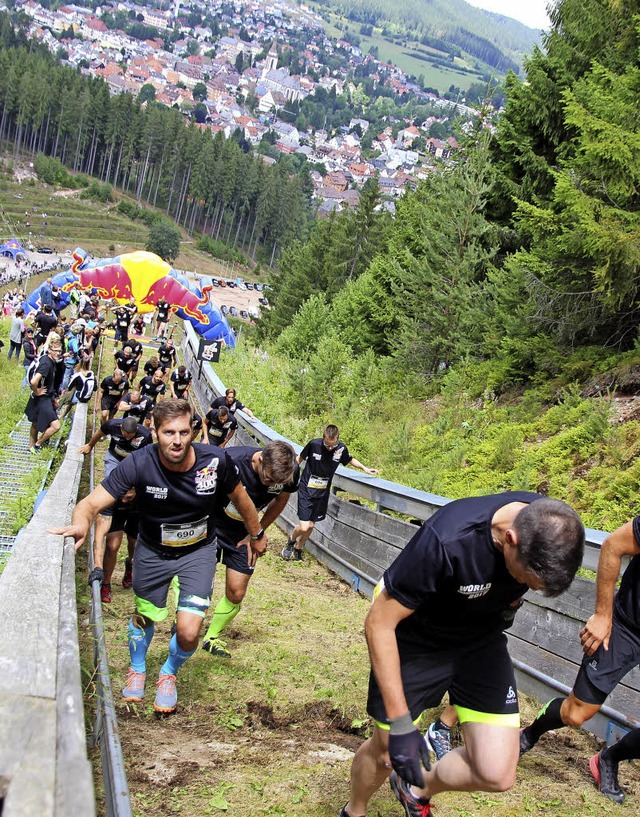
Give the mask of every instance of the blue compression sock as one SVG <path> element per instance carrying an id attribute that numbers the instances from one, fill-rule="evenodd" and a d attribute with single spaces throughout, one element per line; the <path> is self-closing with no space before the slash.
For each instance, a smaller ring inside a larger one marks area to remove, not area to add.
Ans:
<path id="1" fill-rule="evenodd" d="M 135 626 L 131 618 L 128 627 L 128 639 L 131 662 L 131 668 L 140 673 L 146 673 L 146 654 L 154 634 L 155 624 L 153 623 L 147 628 L 140 628 Z"/>
<path id="2" fill-rule="evenodd" d="M 177 635 L 173 634 L 169 644 L 169 656 L 160 670 L 160 674 L 165 674 L 176 675 L 179 669 L 186 661 L 190 657 L 194 654 L 195 650 L 185 652 L 178 646 Z"/>

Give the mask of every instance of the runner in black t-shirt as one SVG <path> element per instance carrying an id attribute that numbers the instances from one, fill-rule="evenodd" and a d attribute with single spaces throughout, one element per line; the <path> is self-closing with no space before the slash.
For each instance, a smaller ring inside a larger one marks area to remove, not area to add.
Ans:
<path id="1" fill-rule="evenodd" d="M 79 449 L 80 454 L 89 454 L 98 442 L 109 435 L 110 439 L 109 446 L 104 458 L 104 470 L 105 478 L 109 476 L 112 470 L 124 459 L 132 453 L 152 442 L 152 436 L 151 431 L 138 423 L 134 417 L 129 417 L 108 420 L 101 425 L 88 442 Z"/>
<path id="2" fill-rule="evenodd" d="M 161 370 L 157 368 L 153 375 L 142 378 L 139 385 L 139 389 L 142 394 L 149 397 L 155 405 L 166 391 L 166 386 L 163 379 Z"/>
<path id="3" fill-rule="evenodd" d="M 236 391 L 232 388 L 227 388 L 224 396 L 218 396 L 211 401 L 210 407 L 216 409 L 222 406 L 226 407 L 232 416 L 239 410 L 243 411 L 249 418 L 254 418 L 255 416 L 249 409 L 236 398 Z"/>
<path id="4" fill-rule="evenodd" d="M 102 422 L 114 417 L 116 413 L 118 405 L 123 395 L 129 389 L 129 384 L 124 374 L 121 370 L 117 369 L 112 376 L 104 378 L 100 385 L 102 391 L 101 404 L 101 416 Z"/>
<path id="5" fill-rule="evenodd" d="M 567 725 L 578 727 L 597 714 L 608 696 L 627 673 L 640 664 L 640 517 L 636 517 L 606 538 L 600 551 L 596 582 L 596 609 L 579 634 L 585 655 L 569 697 L 553 699 L 543 708 L 534 722 L 521 731 L 520 755 L 530 751 L 544 732 Z M 618 742 L 592 757 L 588 765 L 601 793 L 616 803 L 623 803 L 625 796 L 618 782 L 618 765 L 620 761 L 640 758 L 640 727 L 627 734 Z M 624 556 L 632 557 L 624 573 L 617 593 L 616 586 Z"/>
<path id="6" fill-rule="evenodd" d="M 160 346 L 157 351 L 157 356 L 161 366 L 167 371 L 176 366 L 177 362 L 177 353 L 172 339 L 168 338 L 163 345 Z"/>
<path id="7" fill-rule="evenodd" d="M 133 314 L 130 308 L 126 305 L 122 305 L 115 309 L 114 313 L 115 319 L 115 328 L 114 347 L 116 349 L 119 341 L 126 342 L 128 339 L 128 333 L 129 327 L 133 318 Z"/>
<path id="8" fill-rule="evenodd" d="M 151 377 L 156 370 L 160 369 L 161 373 L 164 373 L 164 367 L 161 367 L 158 358 L 155 356 L 153 356 L 145 362 L 143 369 L 145 376 Z"/>
<path id="9" fill-rule="evenodd" d="M 49 334 L 57 325 L 57 318 L 50 304 L 45 304 L 40 312 L 38 312 L 33 319 L 33 322 L 37 328 L 37 331 L 34 338 L 36 345 L 38 348 L 44 344 Z"/>
<path id="10" fill-rule="evenodd" d="M 225 447 L 230 441 L 234 435 L 237 428 L 237 420 L 230 414 L 225 406 L 222 406 L 217 409 L 212 409 L 206 414 L 204 422 L 204 442 L 213 444 Z"/>
<path id="11" fill-rule="evenodd" d="M 519 744 L 519 716 L 515 678 L 503 631 L 503 612 L 529 588 L 555 596 L 567 589 L 580 566 L 584 548 L 584 527 L 573 510 L 564 503 L 524 491 L 452 501 L 439 510 L 419 529 L 385 573 L 364 625 L 372 665 L 367 709 L 375 723 L 372 736 L 357 750 L 352 769 L 351 796 L 341 813 L 347 817 L 365 814 L 368 802 L 385 778 L 381 758 L 390 757 L 392 790 L 408 814 L 430 815 L 429 797 L 441 791 L 506 790 L 514 784 Z M 466 749 L 445 754 L 431 769 L 424 739 L 413 723 L 424 710 L 438 705 L 445 691 L 458 712 Z"/>
<path id="12" fill-rule="evenodd" d="M 131 369 L 131 378 L 132 380 L 137 376 L 140 362 L 143 354 L 143 348 L 142 343 L 134 338 L 129 338 L 123 346 L 123 350 L 127 347 L 131 349 L 132 355 L 134 359 L 134 363 Z"/>
<path id="13" fill-rule="evenodd" d="M 298 463 L 307 462 L 303 471 L 298 494 L 298 522 L 282 553 L 284 559 L 289 561 L 292 557 L 301 561 L 304 545 L 311 534 L 315 523 L 325 518 L 328 505 L 333 476 L 340 465 L 350 465 L 361 470 L 370 475 L 379 474 L 377 469 L 369 468 L 351 456 L 346 446 L 339 440 L 339 429 L 334 425 L 327 425 L 322 438 L 315 438 L 308 442 L 298 457 Z"/>
<path id="14" fill-rule="evenodd" d="M 124 395 L 118 406 L 118 411 L 124 411 L 123 417 L 133 416 L 139 423 L 150 426 L 151 414 L 154 404 L 150 397 L 142 394 L 139 390 L 134 390 Z"/>
<path id="15" fill-rule="evenodd" d="M 294 450 L 287 442 L 277 440 L 269 442 L 263 449 L 256 447 L 234 447 L 228 450 L 228 455 L 237 467 L 243 485 L 258 511 L 263 511 L 261 525 L 264 531 L 276 520 L 286 505 L 290 495 L 297 490 L 300 473 Z M 254 571 L 254 564 L 249 563 L 246 548 L 237 546 L 238 542 L 246 538 L 247 530 L 233 502 L 227 502 L 217 518 L 218 542 L 218 559 L 226 566 L 225 593 L 213 612 L 210 626 L 204 638 L 203 649 L 213 655 L 221 657 L 230 657 L 226 644 L 220 637 L 223 630 L 237 615 Z"/>
<path id="16" fill-rule="evenodd" d="M 107 479 L 75 507 L 71 525 L 52 531 L 63 536 L 74 536 L 78 549 L 86 539 L 93 518 L 135 487 L 140 516 L 138 539 L 134 555 L 133 584 L 136 611 L 129 624 L 129 644 L 131 665 L 123 696 L 128 701 L 143 701 L 146 675 L 146 654 L 154 632 L 155 623 L 165 620 L 168 614 L 166 603 L 169 586 L 176 576 L 180 587 L 177 617 L 177 631 L 170 641 L 168 658 L 160 670 L 154 707 L 159 712 L 174 712 L 177 703 L 176 672 L 197 648 L 201 626 L 209 605 L 216 560 L 216 520 L 212 510 L 227 496 L 237 509 L 249 534 L 244 537 L 251 563 L 266 551 L 267 541 L 255 508 L 240 481 L 237 469 L 222 449 L 191 443 L 191 408 L 186 401 L 164 400 L 154 409 L 154 421 L 158 442 L 133 453 L 115 468 Z M 101 570 L 90 575 L 90 582 L 104 578 Z"/>
<path id="17" fill-rule="evenodd" d="M 136 360 L 133 354 L 133 350 L 128 345 L 124 345 L 122 349 L 114 351 L 114 356 L 115 368 L 119 369 L 126 375 L 128 379 L 132 379 L 135 377 L 136 369 Z"/>
<path id="18" fill-rule="evenodd" d="M 181 365 L 171 374 L 170 381 L 172 396 L 177 399 L 187 399 L 192 381 L 192 376 L 185 366 Z"/>
<path id="19" fill-rule="evenodd" d="M 163 299 L 157 302 L 156 308 L 155 329 L 156 340 L 166 337 L 171 306 L 167 300 Z"/>
<path id="20" fill-rule="evenodd" d="M 203 421 L 201 416 L 194 410 L 192 420 L 192 441 L 196 441 L 197 437 L 201 434 L 203 427 Z"/>
<path id="21" fill-rule="evenodd" d="M 35 372 L 30 381 L 31 395 L 25 408 L 25 413 L 31 425 L 29 435 L 31 453 L 36 453 L 40 451 L 42 446 L 60 427 L 55 403 L 56 387 L 56 366 L 61 357 L 62 351 L 61 342 L 52 339 L 48 346 L 47 352 L 41 356 Z M 38 441 L 38 434 L 42 435 Z"/>

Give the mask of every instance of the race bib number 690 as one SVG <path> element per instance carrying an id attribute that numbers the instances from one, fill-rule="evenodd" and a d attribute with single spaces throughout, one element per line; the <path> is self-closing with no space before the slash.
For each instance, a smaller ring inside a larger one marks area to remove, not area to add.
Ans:
<path id="1" fill-rule="evenodd" d="M 208 515 L 200 520 L 193 522 L 174 524 L 165 523 L 161 525 L 161 542 L 163 546 L 170 547 L 184 547 L 196 544 L 206 538 L 207 534 L 207 529 Z"/>

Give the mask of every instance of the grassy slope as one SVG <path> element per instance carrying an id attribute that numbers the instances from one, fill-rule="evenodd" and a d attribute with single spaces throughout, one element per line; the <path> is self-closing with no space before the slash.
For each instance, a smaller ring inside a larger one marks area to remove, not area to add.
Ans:
<path id="1" fill-rule="evenodd" d="M 148 232 L 146 226 L 140 221 L 132 221 L 116 212 L 115 204 L 104 205 L 78 198 L 77 194 L 71 191 L 56 191 L 51 187 L 35 181 L 28 181 L 21 184 L 2 178 L 0 182 L 0 197 L 2 204 L 0 211 L 0 238 L 4 240 L 13 236 L 26 241 L 31 230 L 34 246 L 47 245 L 59 252 L 72 250 L 79 246 L 98 257 L 107 257 L 144 248 Z M 193 244 L 193 238 L 183 233 L 180 253 L 174 264 L 175 268 L 207 275 L 223 275 L 223 265 L 209 256 L 196 250 Z M 254 277 L 248 270 L 242 270 L 240 274 L 250 280 Z M 43 212 L 47 214 L 46 220 L 41 217 Z M 24 211 L 30 211 L 31 215 L 27 217 Z M 28 220 L 32 226 L 25 226 Z"/>

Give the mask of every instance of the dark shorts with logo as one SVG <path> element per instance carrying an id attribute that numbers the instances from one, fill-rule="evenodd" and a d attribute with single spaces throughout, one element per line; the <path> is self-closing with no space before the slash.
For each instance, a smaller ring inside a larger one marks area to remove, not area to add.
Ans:
<path id="1" fill-rule="evenodd" d="M 613 622 L 608 651 L 602 646 L 591 656 L 584 655 L 573 689 L 574 694 L 579 700 L 596 705 L 601 705 L 625 675 L 635 667 L 640 665 L 640 633 L 626 625 L 614 611 Z"/>
<path id="2" fill-rule="evenodd" d="M 501 715 L 517 715 L 519 711 L 514 671 L 507 649 L 507 638 L 501 631 L 467 644 L 442 647 L 428 647 L 398 638 L 403 688 L 412 718 L 416 720 L 424 710 L 439 706 L 445 693 L 449 692 L 449 701 L 453 705 L 477 712 Z M 384 706 L 375 677 L 370 673 L 367 713 L 381 724 L 388 723 Z"/>
<path id="3" fill-rule="evenodd" d="M 115 329 L 115 333 L 114 338 L 115 341 L 121 341 L 126 342 L 128 339 L 128 334 L 129 328 L 128 326 L 122 327 L 117 325 Z"/>
<path id="4" fill-rule="evenodd" d="M 107 411 L 114 414 L 116 413 L 118 404 L 119 404 L 121 397 L 114 398 L 102 396 L 101 401 L 101 411 Z"/>
<path id="5" fill-rule="evenodd" d="M 315 522 L 323 520 L 326 516 L 330 493 L 330 484 L 323 493 L 315 494 L 311 494 L 306 486 L 300 485 L 298 492 L 298 519 L 301 521 L 310 521 Z"/>
<path id="6" fill-rule="evenodd" d="M 161 621 L 167 618 L 168 612 L 166 607 L 168 591 L 174 577 L 178 577 L 179 585 L 179 609 L 191 607 L 188 611 L 204 616 L 210 602 L 215 571 L 217 546 L 215 538 L 211 543 L 194 548 L 174 548 L 167 554 L 156 551 L 139 541 L 136 546 L 133 563 L 133 589 L 135 596 L 136 611 L 155 621 Z"/>
<path id="7" fill-rule="evenodd" d="M 239 548 L 236 547 L 238 541 L 245 537 L 241 536 L 234 543 L 233 538 L 228 532 L 218 529 L 218 547 L 217 560 L 227 568 L 246 575 L 252 575 L 254 571 L 255 567 L 248 564 L 248 555 L 246 546 Z"/>

